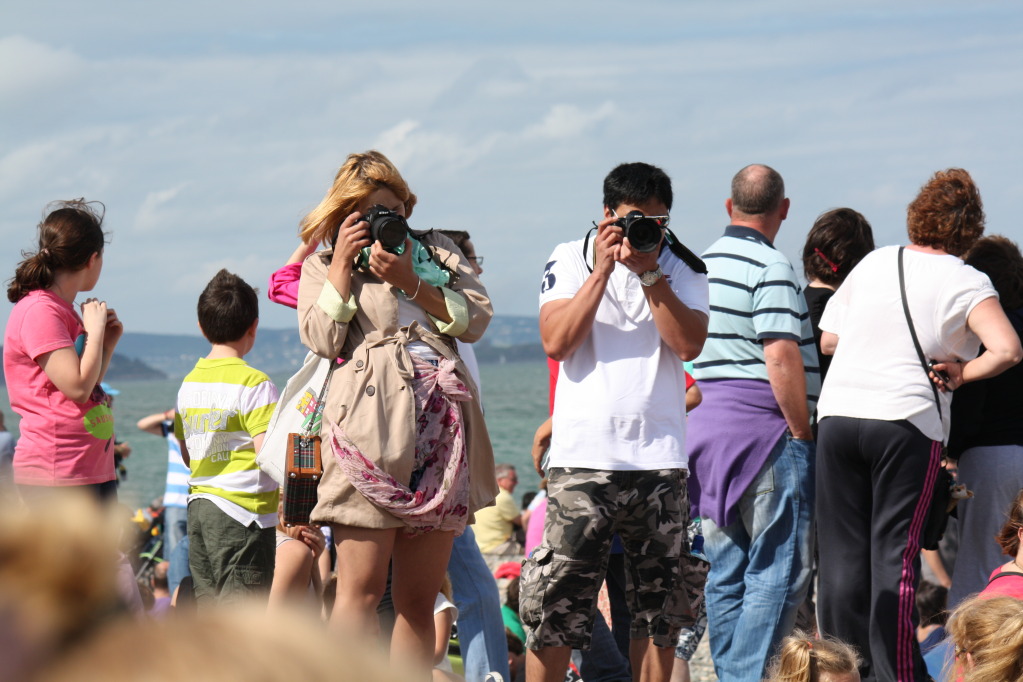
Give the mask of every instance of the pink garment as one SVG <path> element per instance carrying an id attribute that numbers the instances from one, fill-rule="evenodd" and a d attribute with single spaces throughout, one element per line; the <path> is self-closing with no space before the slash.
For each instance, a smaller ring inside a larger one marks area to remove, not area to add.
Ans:
<path id="1" fill-rule="evenodd" d="M 83 324 L 74 307 L 48 290 L 34 290 L 14 306 L 6 327 L 4 343 L 4 369 L 12 409 L 21 416 L 20 435 L 14 457 L 14 477 L 17 484 L 48 486 L 85 485 L 103 483 L 114 479 L 113 446 L 113 415 L 109 407 L 109 399 L 98 386 L 86 403 L 74 402 L 62 393 L 49 379 L 37 362 L 38 357 L 55 350 L 76 347 L 76 340 L 85 338 Z"/>
<path id="2" fill-rule="evenodd" d="M 467 461 L 463 433 L 463 420 L 458 402 L 471 400 L 471 395 L 455 374 L 455 362 L 442 357 L 437 365 L 413 355 L 417 434 L 415 458 L 411 483 L 406 485 L 387 474 L 361 453 L 356 445 L 349 440 L 340 425 L 334 424 L 331 429 L 331 445 L 340 466 L 356 489 L 372 502 L 401 519 L 406 524 L 409 535 L 417 535 L 436 530 L 454 531 L 459 536 L 464 530 L 468 516 L 469 485 Z"/>
<path id="3" fill-rule="evenodd" d="M 302 266 L 302 262 L 282 266 L 270 276 L 268 286 L 268 296 L 271 301 L 292 308 L 297 308 L 297 297 Z"/>
<path id="4" fill-rule="evenodd" d="M 989 583 L 980 593 L 981 598 L 1006 597 L 1010 597 L 1023 600 L 1023 574 L 1009 571 L 1003 572 L 1001 566 L 993 571 L 989 579 Z"/>
<path id="5" fill-rule="evenodd" d="M 536 505 L 530 515 L 527 525 L 525 536 L 525 544 L 524 549 L 526 558 L 530 555 L 533 549 L 538 546 L 542 542 L 548 498 L 545 496 L 543 500 Z"/>

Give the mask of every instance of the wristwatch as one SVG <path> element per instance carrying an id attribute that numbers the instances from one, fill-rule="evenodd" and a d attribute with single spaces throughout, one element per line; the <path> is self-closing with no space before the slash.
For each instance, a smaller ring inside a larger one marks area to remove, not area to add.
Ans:
<path id="1" fill-rule="evenodd" d="M 642 273 L 639 277 L 642 285 L 646 287 L 654 285 L 663 275 L 663 271 L 659 265 L 656 269 Z"/>

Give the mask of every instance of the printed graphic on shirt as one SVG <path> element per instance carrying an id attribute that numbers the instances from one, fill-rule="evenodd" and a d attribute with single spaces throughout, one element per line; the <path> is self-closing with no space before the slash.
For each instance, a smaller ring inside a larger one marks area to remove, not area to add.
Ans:
<path id="1" fill-rule="evenodd" d="M 552 270 L 557 261 L 553 260 L 548 262 L 545 268 L 541 286 L 541 293 L 545 293 L 553 287 L 556 281 L 556 278 Z"/>
<path id="2" fill-rule="evenodd" d="M 94 407 L 87 412 L 83 418 L 83 423 L 86 430 L 93 436 L 102 440 L 108 440 L 114 436 L 114 417 L 112 412 L 108 406 L 100 404 Z"/>

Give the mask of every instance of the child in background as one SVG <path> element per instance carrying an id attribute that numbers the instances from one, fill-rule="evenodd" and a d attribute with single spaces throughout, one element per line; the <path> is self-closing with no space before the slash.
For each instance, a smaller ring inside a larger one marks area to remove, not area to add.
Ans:
<path id="1" fill-rule="evenodd" d="M 8 289 L 8 299 L 15 304 L 6 327 L 4 343 L 4 368 L 12 409 L 22 417 L 13 468 L 19 491 L 29 502 L 42 491 L 79 486 L 100 499 L 115 499 L 113 420 L 108 397 L 99 386 L 124 328 L 112 308 L 92 297 L 80 304 L 81 317 L 74 307 L 77 294 L 94 289 L 102 269 L 105 238 L 102 228 L 103 205 L 79 200 L 52 203 L 39 227 L 39 249 L 20 262 Z"/>
<path id="2" fill-rule="evenodd" d="M 854 649 L 848 645 L 833 639 L 814 639 L 797 630 L 793 635 L 785 638 L 781 645 L 779 654 L 770 665 L 768 672 L 768 682 L 860 682 L 859 668 L 860 660 Z"/>
<path id="3" fill-rule="evenodd" d="M 458 616 L 458 610 L 453 601 L 450 577 L 445 575 L 440 591 L 435 599 L 434 614 L 435 631 L 434 666 L 432 673 L 433 682 L 465 682 L 464 678 L 454 673 L 452 664 L 448 657 L 448 649 L 453 626 Z"/>
<path id="4" fill-rule="evenodd" d="M 239 597 L 260 593 L 266 598 L 272 582 L 275 562 L 275 533 L 279 497 L 276 483 L 259 469 L 254 461 L 278 398 L 278 391 L 267 375 L 249 366 L 243 358 L 254 346 L 258 321 L 258 299 L 254 289 L 236 276 L 222 269 L 209 283 L 198 300 L 199 327 L 213 346 L 208 356 L 200 359 L 184 380 L 179 391 L 174 426 L 175 434 L 181 443 L 181 455 L 191 472 L 188 514 L 189 561 L 197 603 L 202 607 L 229 602 Z"/>

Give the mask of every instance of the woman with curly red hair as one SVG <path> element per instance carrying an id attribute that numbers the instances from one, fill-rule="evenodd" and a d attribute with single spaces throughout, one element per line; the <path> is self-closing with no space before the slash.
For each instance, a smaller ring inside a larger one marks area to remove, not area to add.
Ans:
<path id="1" fill-rule="evenodd" d="M 834 355 L 818 406 L 817 505 L 820 558 L 818 615 L 821 630 L 856 647 L 864 656 L 863 680 L 923 681 L 927 675 L 916 638 L 915 592 L 919 579 L 921 530 L 927 516 L 940 463 L 942 444 L 948 439 L 950 391 L 966 383 L 996 375 L 1020 361 L 1023 350 L 988 278 L 959 259 L 983 233 L 984 216 L 979 193 L 967 171 L 951 169 L 934 174 L 908 208 L 908 247 L 884 247 L 866 255 L 830 300 L 821 321 L 823 351 Z"/>

